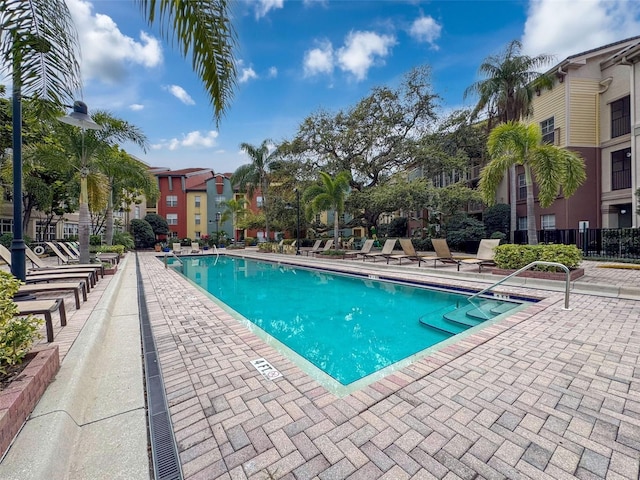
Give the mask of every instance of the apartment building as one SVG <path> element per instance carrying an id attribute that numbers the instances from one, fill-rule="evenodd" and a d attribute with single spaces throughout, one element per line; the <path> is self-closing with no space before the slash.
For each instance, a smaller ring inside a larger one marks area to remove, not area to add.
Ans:
<path id="1" fill-rule="evenodd" d="M 204 168 L 188 168 L 179 170 L 152 169 L 153 173 L 157 177 L 160 195 L 157 205 L 157 213 L 166 219 L 170 232 L 169 237 L 178 238 L 196 238 L 196 232 L 203 234 L 202 223 L 207 214 L 206 199 L 202 198 L 206 193 L 206 181 L 214 176 L 213 170 Z M 200 206 L 196 208 L 196 200 L 200 195 Z M 200 215 L 200 224 L 196 224 L 196 215 Z M 196 226 L 201 229 L 197 231 Z"/>
<path id="2" fill-rule="evenodd" d="M 640 88 L 640 37 L 635 37 L 570 56 L 547 72 L 554 80 L 553 88 L 537 91 L 532 104 L 534 114 L 526 121 L 538 123 L 541 127 L 544 141 L 579 152 L 585 160 L 587 180 L 571 198 L 565 198 L 561 192 L 552 206 L 542 209 L 536 201 L 537 224 L 539 229 L 614 228 L 623 227 L 638 227 L 637 200 L 634 193 L 640 185 L 637 161 L 640 133 L 640 106 L 638 102 Z M 526 189 L 523 168 L 518 170 L 517 202 L 518 230 L 526 230 Z"/>

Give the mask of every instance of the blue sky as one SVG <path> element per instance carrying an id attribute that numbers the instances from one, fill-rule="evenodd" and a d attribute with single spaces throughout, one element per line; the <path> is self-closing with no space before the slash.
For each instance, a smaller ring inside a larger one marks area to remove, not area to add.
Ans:
<path id="1" fill-rule="evenodd" d="M 239 75 L 235 95 L 219 125 L 214 122 L 209 100 L 191 66 L 145 22 L 134 2 L 127 0 L 66 0 L 77 26 L 82 50 L 83 98 L 90 110 L 103 109 L 138 126 L 148 137 L 150 148 L 145 152 L 128 144 L 125 149 L 151 165 L 173 168 L 208 167 L 217 172 L 231 172 L 249 160 L 238 147 L 244 141 L 258 146 L 264 139 L 282 140 L 292 138 L 303 119 L 321 109 L 333 112 L 353 106 L 376 86 L 395 87 L 406 72 L 419 65 L 430 65 L 434 93 L 440 95 L 442 114 L 456 108 L 473 105 L 473 99 L 463 100 L 464 89 L 478 79 L 477 68 L 485 57 L 499 53 L 511 39 L 522 40 L 525 54 L 554 54 L 558 62 L 570 55 L 640 34 L 640 2 L 625 0 L 436 1 L 330 0 L 262 0 L 236 1 L 231 11 L 238 38 L 236 57 Z"/>

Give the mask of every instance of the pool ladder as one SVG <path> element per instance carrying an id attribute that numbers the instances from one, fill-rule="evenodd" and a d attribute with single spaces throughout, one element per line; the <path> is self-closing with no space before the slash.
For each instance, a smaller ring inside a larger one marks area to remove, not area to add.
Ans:
<path id="1" fill-rule="evenodd" d="M 563 264 L 555 262 L 539 261 L 534 261 L 496 282 L 490 286 L 469 297 L 468 301 L 472 303 L 473 300 L 478 297 L 489 291 L 495 287 L 503 283 L 507 280 L 537 265 L 550 266 L 561 268 L 566 273 L 564 305 L 563 310 L 570 310 L 569 306 L 570 286 L 570 271 L 568 267 Z"/>

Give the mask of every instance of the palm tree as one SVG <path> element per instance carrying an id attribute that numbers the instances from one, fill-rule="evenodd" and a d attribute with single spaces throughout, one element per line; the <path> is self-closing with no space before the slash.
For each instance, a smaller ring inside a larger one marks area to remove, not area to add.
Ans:
<path id="1" fill-rule="evenodd" d="M 503 178 L 505 171 L 516 165 L 523 165 L 525 174 L 526 186 L 527 225 L 528 243 L 532 245 L 537 244 L 537 232 L 534 208 L 533 179 L 538 187 L 538 199 L 541 207 L 547 207 L 552 204 L 561 189 L 566 198 L 570 197 L 586 179 L 586 171 L 584 161 L 578 153 L 551 145 L 542 143 L 542 132 L 537 124 L 525 124 L 517 122 L 509 122 L 498 126 L 489 134 L 488 149 L 491 160 L 481 172 L 479 188 L 484 201 L 490 205 L 494 204 L 496 191 Z"/>
<path id="2" fill-rule="evenodd" d="M 231 182 L 233 186 L 238 188 L 242 191 L 246 191 L 251 198 L 258 189 L 262 193 L 262 205 L 265 215 L 265 221 L 266 239 L 269 240 L 269 222 L 267 194 L 269 183 L 269 174 L 272 166 L 275 162 L 279 155 L 279 150 L 273 147 L 273 141 L 265 139 L 260 146 L 255 146 L 248 143 L 241 143 L 240 148 L 251 158 L 251 163 L 240 166 L 236 169 L 231 178 Z"/>
<path id="3" fill-rule="evenodd" d="M 155 201 L 159 193 L 156 179 L 149 171 L 148 167 L 116 146 L 105 149 L 97 155 L 95 162 L 97 169 L 106 177 L 108 184 L 108 190 L 107 205 L 105 215 L 105 241 L 107 245 L 112 245 L 114 224 L 113 217 L 114 204 L 121 205 L 124 192 L 130 192 L 135 191 L 151 202 Z"/>
<path id="4" fill-rule="evenodd" d="M 61 123 L 56 128 L 59 132 L 59 139 L 66 153 L 80 175 L 79 224 L 80 263 L 90 263 L 89 251 L 90 221 L 89 206 L 89 187 L 88 179 L 91 173 L 99 173 L 97 158 L 104 154 L 105 150 L 123 142 L 130 141 L 146 150 L 147 138 L 139 128 L 104 111 L 98 111 L 92 116 L 96 123 L 103 128 L 99 130 L 90 130 L 82 131 L 80 128 Z M 105 187 L 108 188 L 108 183 L 104 182 Z"/>
<path id="5" fill-rule="evenodd" d="M 488 113 L 488 128 L 491 129 L 494 118 L 501 122 L 517 121 L 528 116 L 532 113 L 531 105 L 536 89 L 551 86 L 553 81 L 545 75 L 540 74 L 537 70 L 553 61 L 554 56 L 543 54 L 533 57 L 521 54 L 522 44 L 517 40 L 512 40 L 501 54 L 487 57 L 479 67 L 479 72 L 486 78 L 473 84 L 465 90 L 464 97 L 474 94 L 480 97 L 472 115 L 476 116 L 482 111 L 486 109 Z M 511 242 L 514 242 L 514 233 L 517 219 L 515 194 L 516 190 L 516 173 L 515 167 L 510 170 Z"/>
<path id="6" fill-rule="evenodd" d="M 227 217 L 230 215 L 232 219 L 234 239 L 237 243 L 237 225 L 242 216 L 245 212 L 245 207 L 246 201 L 243 199 L 230 199 L 221 203 L 225 208 L 223 213 L 223 217 Z"/>
<path id="7" fill-rule="evenodd" d="M 351 177 L 350 172 L 344 171 L 337 174 L 334 179 L 327 172 L 319 172 L 321 183 L 320 185 L 313 185 L 304 191 L 303 198 L 303 203 L 306 204 L 305 212 L 308 220 L 310 220 L 313 214 L 330 209 L 334 211 L 334 245 L 339 246 L 339 218 L 344 212 L 345 201 L 348 193 Z"/>

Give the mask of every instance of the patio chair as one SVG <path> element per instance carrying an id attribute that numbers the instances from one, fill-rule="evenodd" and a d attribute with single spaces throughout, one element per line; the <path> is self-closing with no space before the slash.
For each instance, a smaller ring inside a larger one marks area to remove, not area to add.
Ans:
<path id="1" fill-rule="evenodd" d="M 307 255 L 309 255 L 309 253 L 313 253 L 314 256 L 320 253 L 330 250 L 333 246 L 334 239 L 329 239 L 322 248 L 308 252 Z"/>
<path id="2" fill-rule="evenodd" d="M 500 239 L 481 239 L 476 258 L 464 259 L 460 260 L 462 265 L 478 265 L 478 272 L 481 273 L 484 266 L 495 266 L 495 262 L 494 260 L 496 247 L 500 244 Z"/>
<path id="3" fill-rule="evenodd" d="M 18 295 L 28 295 L 40 293 L 61 292 L 69 291 L 74 293 L 76 309 L 80 309 L 81 302 L 80 301 L 80 294 L 82 294 L 83 299 L 86 303 L 87 297 L 86 289 L 84 281 L 73 282 L 42 284 L 37 284 L 21 285 L 18 291 Z"/>
<path id="4" fill-rule="evenodd" d="M 46 275 L 59 273 L 60 274 L 88 273 L 92 275 L 92 287 L 98 279 L 98 270 L 103 274 L 102 265 L 95 264 L 97 265 L 77 264 L 69 265 L 45 266 L 33 251 L 31 251 L 27 246 L 25 251 L 27 256 L 33 263 L 37 261 L 38 267 L 29 269 L 27 273 L 28 276 Z M 11 253 L 7 248 L 0 244 L 0 257 L 11 267 Z"/>
<path id="5" fill-rule="evenodd" d="M 45 242 L 45 243 L 53 252 L 58 258 L 58 263 L 62 262 L 63 264 L 67 264 L 75 262 L 79 261 L 78 260 L 70 257 L 62 253 L 58 247 L 52 242 Z"/>
<path id="6" fill-rule="evenodd" d="M 182 247 L 180 243 L 179 242 L 175 242 L 173 243 L 172 244 L 172 253 L 177 254 L 181 254 L 182 252 Z"/>
<path id="7" fill-rule="evenodd" d="M 441 262 L 445 264 L 453 264 L 457 265 L 457 270 L 459 271 L 462 258 L 454 257 L 451 252 L 445 238 L 438 239 L 432 238 L 431 241 L 436 255 L 434 258 L 434 269 L 437 265 L 437 261 Z"/>
<path id="8" fill-rule="evenodd" d="M 79 253 L 77 254 L 72 251 L 64 242 L 56 242 L 57 245 L 63 252 L 65 254 L 71 259 L 74 261 L 79 261 Z"/>
<path id="9" fill-rule="evenodd" d="M 372 252 L 363 254 L 363 261 L 366 261 L 367 258 L 371 258 L 375 262 L 377 258 L 382 258 L 386 259 L 393 254 L 394 249 L 397 241 L 394 237 L 393 239 L 387 239 L 384 244 L 382 250 L 379 252 Z"/>
<path id="10" fill-rule="evenodd" d="M 83 270 L 93 270 L 97 272 L 99 271 L 102 278 L 104 277 L 104 267 L 102 263 L 86 264 L 74 263 L 76 264 L 54 265 L 47 265 L 28 246 L 25 246 L 25 252 L 27 257 L 31 262 L 33 267 L 28 270 L 31 272 L 38 270 L 47 270 L 50 272 L 53 270 L 76 271 Z"/>
<path id="11" fill-rule="evenodd" d="M 363 244 L 360 250 L 346 250 L 345 255 L 355 254 L 356 258 L 361 255 L 364 255 L 370 253 L 375 241 L 374 239 L 367 239 Z"/>
<path id="12" fill-rule="evenodd" d="M 40 283 L 58 282 L 62 281 L 66 282 L 71 281 L 84 281 L 86 286 L 87 292 L 90 292 L 95 285 L 95 272 L 86 271 L 88 272 L 62 272 L 53 270 L 52 273 L 44 272 L 34 272 L 36 273 L 26 275 L 25 283 L 29 284 Z"/>
<path id="13" fill-rule="evenodd" d="M 201 251 L 200 246 L 198 242 L 192 242 L 191 245 L 191 249 L 190 253 L 200 253 Z"/>
<path id="14" fill-rule="evenodd" d="M 404 253 L 391 255 L 387 257 L 387 265 L 390 259 L 397 260 L 401 265 L 403 259 L 412 260 L 418 260 L 418 266 L 420 266 L 422 261 L 425 257 L 418 255 L 412 242 L 410 238 L 402 238 L 398 240 Z"/>
<path id="15" fill-rule="evenodd" d="M 19 301 L 15 302 L 18 309 L 16 316 L 22 316 L 31 314 L 36 315 L 43 315 L 45 318 L 47 337 L 47 342 L 51 343 L 54 341 L 52 317 L 53 312 L 58 311 L 60 316 L 60 322 L 61 326 L 66 326 L 67 322 L 63 298 L 58 298 L 51 300 L 35 300 Z"/>
<path id="16" fill-rule="evenodd" d="M 303 252 L 308 256 L 308 252 L 317 250 L 319 249 L 321 244 L 322 244 L 322 240 L 316 240 L 316 241 L 312 247 L 302 247 L 301 246 L 300 251 Z"/>

